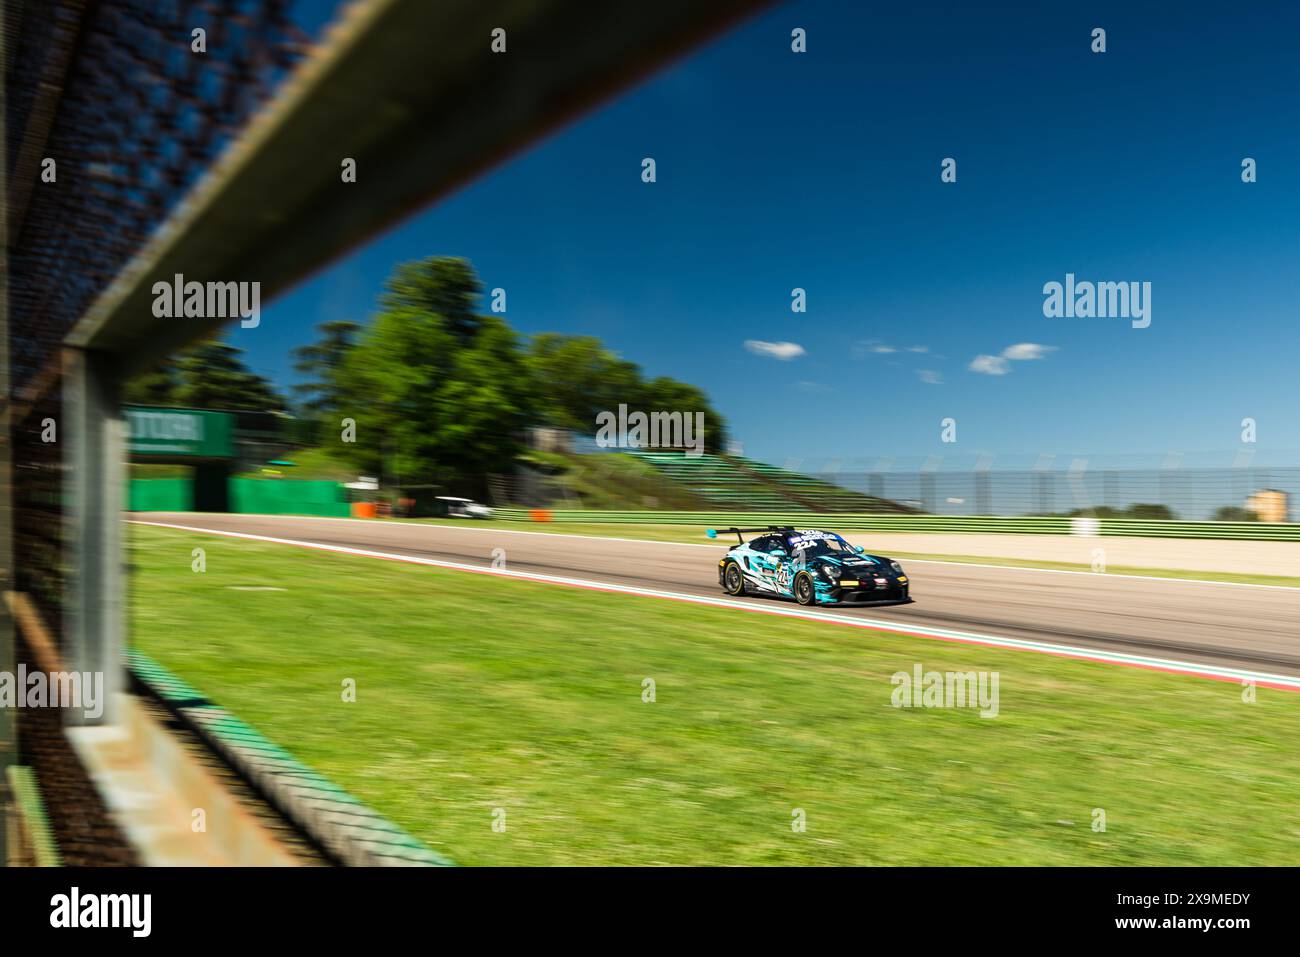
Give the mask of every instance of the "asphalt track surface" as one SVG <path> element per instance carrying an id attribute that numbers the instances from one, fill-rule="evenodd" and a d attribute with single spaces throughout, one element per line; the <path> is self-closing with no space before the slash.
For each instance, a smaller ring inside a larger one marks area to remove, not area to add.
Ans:
<path id="1" fill-rule="evenodd" d="M 825 614 L 885 621 L 900 629 L 918 626 L 1162 658 L 1276 675 L 1300 676 L 1300 589 L 1059 572 L 901 559 L 910 579 L 914 601 L 910 604 L 824 608 Z M 693 545 L 507 531 L 471 521 L 449 525 L 234 514 L 170 513 L 132 513 L 131 520 L 274 537 L 490 568 L 494 549 L 504 549 L 510 570 L 715 598 L 723 595 L 717 584 L 717 564 L 727 545 Z M 753 596 L 736 600 L 766 606 L 791 604 L 778 599 Z M 849 537 L 871 551 L 870 534 Z M 636 529 L 630 525 L 625 537 L 635 539 Z"/>

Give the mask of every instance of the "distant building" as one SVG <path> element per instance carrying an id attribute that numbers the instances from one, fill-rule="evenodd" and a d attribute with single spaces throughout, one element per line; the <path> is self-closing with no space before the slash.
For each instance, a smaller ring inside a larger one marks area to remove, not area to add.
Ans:
<path id="1" fill-rule="evenodd" d="M 535 427 L 530 430 L 530 444 L 533 449 L 544 452 L 558 452 L 569 453 L 573 452 L 573 435 L 569 430 L 546 427 Z"/>
<path id="2" fill-rule="evenodd" d="M 1283 523 L 1289 521 L 1289 498 L 1287 492 L 1271 489 L 1261 489 L 1249 495 L 1245 505 L 1246 509 L 1254 513 L 1260 522 L 1275 523 Z"/>

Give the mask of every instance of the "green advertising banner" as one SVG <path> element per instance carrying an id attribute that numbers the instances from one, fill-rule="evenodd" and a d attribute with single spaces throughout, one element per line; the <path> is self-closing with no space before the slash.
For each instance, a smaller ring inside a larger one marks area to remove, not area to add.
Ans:
<path id="1" fill-rule="evenodd" d="M 133 479 L 128 484 L 127 509 L 131 511 L 193 511 L 194 505 L 193 480 L 186 478 L 171 478 L 169 479 Z"/>
<path id="2" fill-rule="evenodd" d="M 207 411 L 129 406 L 124 409 L 129 431 L 128 447 L 131 457 L 150 457 L 233 458 L 233 416 L 228 413 Z"/>

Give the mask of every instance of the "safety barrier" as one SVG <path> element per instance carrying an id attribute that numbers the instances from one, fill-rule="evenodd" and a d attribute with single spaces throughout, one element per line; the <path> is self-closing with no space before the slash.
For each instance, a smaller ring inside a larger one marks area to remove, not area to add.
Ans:
<path id="1" fill-rule="evenodd" d="M 1175 538 L 1300 541 L 1300 523 L 1224 522 L 1022 516 L 955 516 L 801 512 L 797 511 L 732 513 L 721 512 L 608 511 L 555 509 L 548 512 L 551 523 L 632 524 L 666 524 L 716 528 L 780 525 L 905 532 L 962 533 L 1065 534 Z M 494 512 L 498 519 L 526 521 L 531 517 L 527 509 L 504 508 Z"/>
<path id="2" fill-rule="evenodd" d="M 347 518 L 351 513 L 351 505 L 343 488 L 336 482 L 312 480 L 232 478 L 228 480 L 229 511 L 239 513 L 304 515 Z M 128 483 L 126 504 L 129 511 L 193 511 L 195 506 L 194 481 L 189 478 L 163 478 L 159 479 L 133 479 Z"/>
<path id="3" fill-rule="evenodd" d="M 129 482 L 127 506 L 128 511 L 192 511 L 194 506 L 193 480 L 186 478 L 160 478 L 158 479 L 134 479 Z"/>
<path id="4" fill-rule="evenodd" d="M 9 866 L 61 867 L 63 862 L 49 822 L 41 792 L 32 769 L 26 766 L 12 765 L 7 770 L 7 778 L 12 798 L 12 812 L 9 822 Z"/>
<path id="5" fill-rule="evenodd" d="M 261 734 L 142 653 L 130 651 L 126 663 L 133 678 L 156 697 L 183 723 L 206 740 L 229 764 L 240 772 L 275 808 L 322 847 L 335 861 L 350 866 L 449 866 L 451 862 L 323 776 L 299 762 L 292 754 L 268 741 Z"/>

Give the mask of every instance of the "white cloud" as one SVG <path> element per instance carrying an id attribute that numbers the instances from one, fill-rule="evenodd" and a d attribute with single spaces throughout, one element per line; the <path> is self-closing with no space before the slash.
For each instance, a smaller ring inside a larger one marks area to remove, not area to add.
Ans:
<path id="1" fill-rule="evenodd" d="M 924 369 L 918 371 L 918 375 L 922 382 L 929 384 L 943 384 L 944 381 L 942 375 L 938 371 L 932 370 Z"/>
<path id="2" fill-rule="evenodd" d="M 1018 343 L 1007 347 L 1002 353 L 1002 358 L 1013 360 L 1038 360 L 1043 358 L 1050 352 L 1055 351 L 1056 347 L 1033 343 Z"/>
<path id="3" fill-rule="evenodd" d="M 1011 361 L 1042 360 L 1048 353 L 1056 351 L 1057 347 L 1034 343 L 1017 343 L 1007 347 L 998 355 L 977 355 L 968 366 L 971 371 L 983 374 L 998 376 L 1008 374 L 1011 370 Z"/>
<path id="4" fill-rule="evenodd" d="M 801 345 L 791 342 L 769 342 L 757 340 L 745 340 L 744 345 L 745 349 L 755 354 L 775 358 L 780 360 L 787 361 L 805 354 L 805 350 Z"/>
<path id="5" fill-rule="evenodd" d="M 878 340 L 870 339 L 855 341 L 851 347 L 852 358 L 861 359 L 873 354 L 885 355 L 895 353 L 897 349 Z"/>
<path id="6" fill-rule="evenodd" d="M 971 371 L 983 374 L 998 376 L 1007 374 L 1010 369 L 1009 361 L 1001 356 L 985 355 L 978 355 L 971 362 L 968 367 Z"/>
<path id="7" fill-rule="evenodd" d="M 911 353 L 923 354 L 929 352 L 928 346 L 922 346 L 911 346 L 906 350 Z"/>

